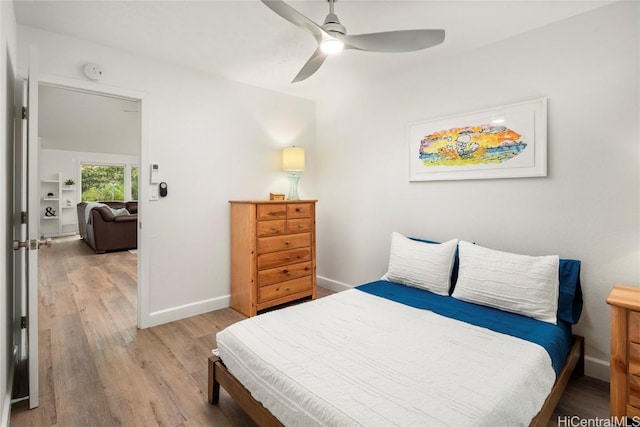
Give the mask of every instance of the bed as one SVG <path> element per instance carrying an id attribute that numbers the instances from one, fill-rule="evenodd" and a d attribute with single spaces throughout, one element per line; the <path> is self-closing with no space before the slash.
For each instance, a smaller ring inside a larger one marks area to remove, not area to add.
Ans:
<path id="1" fill-rule="evenodd" d="M 583 374 L 584 340 L 571 334 L 571 324 L 558 315 L 555 323 L 463 300 L 461 291 L 456 299 L 448 287 L 445 292 L 417 286 L 406 266 L 407 258 L 402 256 L 402 277 L 393 274 L 392 258 L 386 279 L 370 283 L 314 301 L 268 313 L 232 325 L 217 335 L 219 357 L 209 358 L 209 401 L 217 404 L 221 385 L 259 425 L 546 425 L 573 371 Z M 579 261 L 556 263 L 559 290 L 552 296 L 559 301 L 557 311 L 570 310 L 574 321 L 581 308 L 581 293 L 579 289 Z M 460 272 L 453 268 L 458 259 L 458 241 L 451 263 L 442 270 L 447 275 L 446 286 L 455 286 L 454 273 L 463 275 L 460 290 L 467 282 L 469 256 L 465 251 Z M 417 254 L 412 242 L 408 257 L 418 257 L 420 266 L 419 277 L 424 277 L 425 260 L 432 260 L 432 255 Z M 571 281 L 571 295 L 565 296 L 568 286 L 562 286 L 563 270 L 566 281 Z M 435 256 L 438 266 L 443 260 Z M 539 268 L 530 274 L 539 274 Z M 431 277 L 429 283 L 438 282 Z"/>

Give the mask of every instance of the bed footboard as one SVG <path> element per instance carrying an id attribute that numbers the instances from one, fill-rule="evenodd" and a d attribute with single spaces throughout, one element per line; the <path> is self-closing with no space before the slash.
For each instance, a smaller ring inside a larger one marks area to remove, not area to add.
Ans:
<path id="1" fill-rule="evenodd" d="M 274 416 L 260 403 L 254 399 L 249 391 L 228 371 L 219 358 L 215 356 L 210 356 L 208 364 L 208 399 L 211 404 L 216 404 L 219 402 L 220 390 L 221 385 L 226 391 L 243 410 L 261 427 L 283 427 L 282 423 Z"/>
<path id="2" fill-rule="evenodd" d="M 535 418 L 531 421 L 530 427 L 543 427 L 547 426 L 556 407 L 562 396 L 573 373 L 580 376 L 584 376 L 584 337 L 575 335 L 573 337 L 572 346 L 566 361 L 554 385 L 550 394 L 547 398 L 541 410 Z"/>
<path id="3" fill-rule="evenodd" d="M 221 385 L 241 408 L 260 426 L 276 426 L 281 427 L 282 423 L 274 416 L 259 402 L 254 399 L 251 394 L 226 368 L 218 357 L 212 355 L 209 359 L 208 376 L 208 399 L 211 404 L 218 404 L 220 394 Z M 574 335 L 571 349 L 566 361 L 551 391 L 538 415 L 532 421 L 529 427 L 546 427 L 573 373 L 580 376 L 584 375 L 584 337 Z"/>

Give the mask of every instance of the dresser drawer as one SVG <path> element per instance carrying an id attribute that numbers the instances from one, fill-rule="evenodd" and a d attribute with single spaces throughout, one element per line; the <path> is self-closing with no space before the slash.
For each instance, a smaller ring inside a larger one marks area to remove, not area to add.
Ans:
<path id="1" fill-rule="evenodd" d="M 627 405 L 627 409 L 626 413 L 627 417 L 631 418 L 635 418 L 635 420 L 639 420 L 640 418 L 640 408 L 632 406 L 633 405 Z"/>
<path id="2" fill-rule="evenodd" d="M 310 217 L 311 215 L 312 204 L 304 203 L 287 204 L 287 216 L 289 219 L 296 218 L 303 218 Z"/>
<path id="3" fill-rule="evenodd" d="M 274 220 L 270 221 L 261 221 L 257 222 L 257 237 L 263 237 L 281 235 L 285 234 L 287 228 L 285 220 Z"/>
<path id="4" fill-rule="evenodd" d="M 635 375 L 640 377 L 640 344 L 634 343 L 629 343 L 628 371 L 629 374 Z"/>
<path id="5" fill-rule="evenodd" d="M 310 275 L 312 270 L 311 262 L 304 262 L 302 263 L 292 264 L 270 269 L 259 271 L 258 276 L 258 286 L 263 286 L 281 282 L 305 276 Z"/>
<path id="6" fill-rule="evenodd" d="M 258 289 L 258 303 L 264 302 L 281 298 L 293 294 L 309 290 L 312 288 L 312 280 L 310 276 L 304 277 L 272 285 L 260 287 Z"/>
<path id="7" fill-rule="evenodd" d="M 311 247 L 284 251 L 262 254 L 257 256 L 257 266 L 258 270 L 266 269 L 301 262 L 311 261 Z"/>
<path id="8" fill-rule="evenodd" d="M 629 374 L 628 377 L 629 386 L 628 393 L 628 398 L 627 402 L 631 405 L 640 408 L 640 376 L 633 375 Z"/>
<path id="9" fill-rule="evenodd" d="M 640 344 L 640 312 L 630 310 L 628 316 L 629 316 L 628 321 L 628 328 L 629 340 Z"/>
<path id="10" fill-rule="evenodd" d="M 287 215 L 287 209 L 286 205 L 282 204 L 261 204 L 256 206 L 256 215 L 258 221 L 270 220 L 279 219 L 285 219 Z"/>
<path id="11" fill-rule="evenodd" d="M 310 232 L 312 228 L 311 218 L 303 218 L 301 219 L 291 219 L 287 220 L 286 227 L 286 231 L 291 234 L 296 233 L 306 232 Z"/>
<path id="12" fill-rule="evenodd" d="M 301 234 L 296 234 L 273 237 L 263 237 L 257 239 L 257 253 L 259 254 L 284 250 L 298 248 L 306 247 L 311 245 L 311 237 L 310 233 L 299 233 Z"/>
<path id="13" fill-rule="evenodd" d="M 640 344 L 629 342 L 628 365 L 627 369 L 628 379 L 628 396 L 627 403 L 640 409 Z"/>

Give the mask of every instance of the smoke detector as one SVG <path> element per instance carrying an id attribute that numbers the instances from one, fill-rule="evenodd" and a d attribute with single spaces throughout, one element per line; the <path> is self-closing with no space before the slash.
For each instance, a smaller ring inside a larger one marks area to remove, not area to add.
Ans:
<path id="1" fill-rule="evenodd" d="M 87 78 L 93 81 L 98 81 L 102 79 L 103 73 L 102 69 L 99 65 L 92 63 L 87 63 L 84 67 L 84 73 Z"/>

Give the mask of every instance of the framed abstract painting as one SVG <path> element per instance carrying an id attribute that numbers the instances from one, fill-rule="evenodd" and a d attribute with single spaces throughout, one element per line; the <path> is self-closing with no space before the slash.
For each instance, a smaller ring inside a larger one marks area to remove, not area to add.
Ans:
<path id="1" fill-rule="evenodd" d="M 410 182 L 419 181 L 539 177 L 547 175 L 547 98 L 489 108 L 478 111 L 439 118 L 409 125 Z"/>

